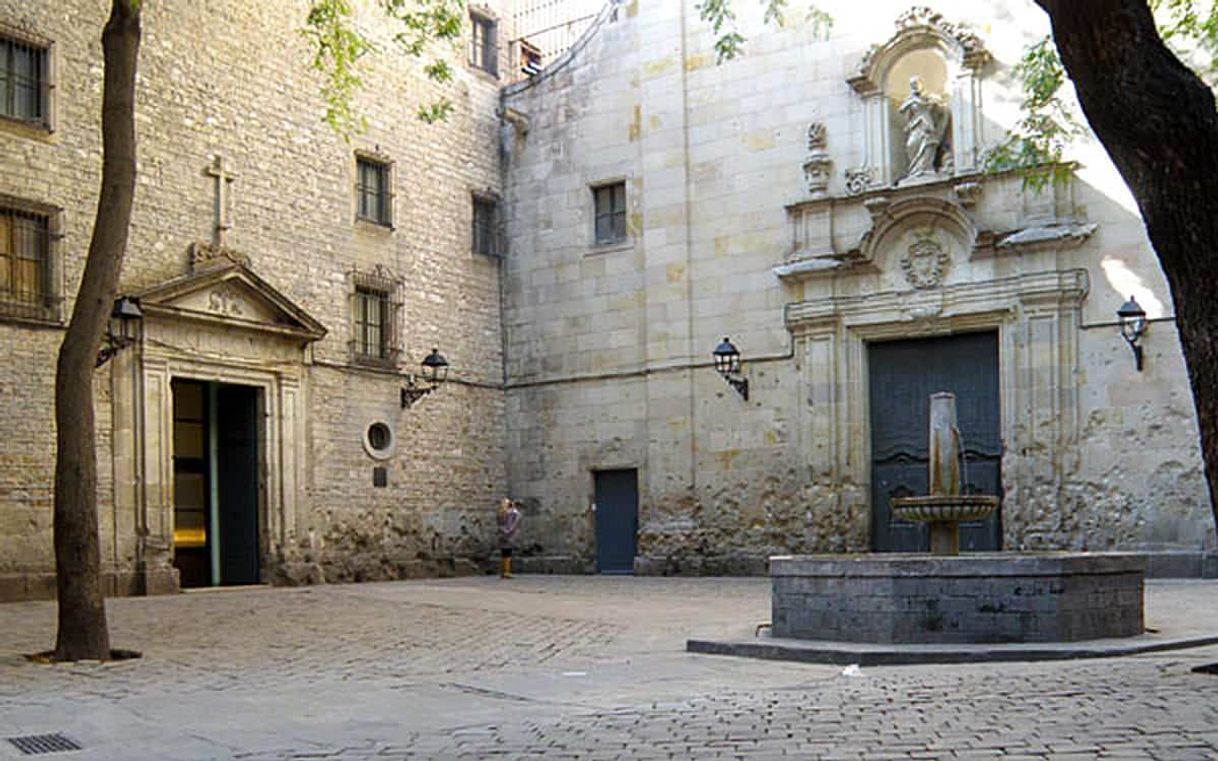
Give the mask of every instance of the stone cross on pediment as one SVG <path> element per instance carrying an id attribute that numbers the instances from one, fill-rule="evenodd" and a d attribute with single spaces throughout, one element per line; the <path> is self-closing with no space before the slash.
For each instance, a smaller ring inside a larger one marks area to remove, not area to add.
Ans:
<path id="1" fill-rule="evenodd" d="M 213 178 L 216 184 L 214 206 L 214 212 L 215 218 L 212 241 L 213 246 L 219 250 L 225 247 L 225 234 L 232 226 L 228 208 L 230 199 L 228 185 L 236 180 L 238 176 L 225 167 L 223 156 L 215 155 L 212 162 L 205 170 L 205 174 Z"/>

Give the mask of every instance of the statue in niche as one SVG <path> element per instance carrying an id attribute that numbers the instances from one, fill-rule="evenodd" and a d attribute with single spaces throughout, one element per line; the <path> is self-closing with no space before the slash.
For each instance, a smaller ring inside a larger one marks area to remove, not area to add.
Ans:
<path id="1" fill-rule="evenodd" d="M 939 97 L 925 92 L 921 77 L 915 76 L 910 78 L 910 94 L 899 107 L 899 112 L 905 119 L 905 141 L 908 166 L 904 178 L 914 178 L 934 173 L 943 169 L 950 169 L 940 155 L 949 153 L 945 144 L 951 112 Z"/>

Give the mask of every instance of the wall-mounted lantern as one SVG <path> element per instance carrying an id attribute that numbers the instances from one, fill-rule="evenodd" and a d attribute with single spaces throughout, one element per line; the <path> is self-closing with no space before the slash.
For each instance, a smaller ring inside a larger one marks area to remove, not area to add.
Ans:
<path id="1" fill-rule="evenodd" d="M 98 352 L 95 362 L 95 367 L 101 367 L 120 351 L 138 343 L 143 315 L 138 298 L 123 296 L 114 301 L 103 340 L 104 344 Z"/>
<path id="2" fill-rule="evenodd" d="M 1140 372 L 1143 368 L 1143 352 L 1140 342 L 1146 330 L 1148 324 L 1145 312 L 1132 296 L 1117 311 L 1121 335 L 1131 348 L 1134 354 L 1136 369 Z"/>
<path id="3" fill-rule="evenodd" d="M 425 357 L 421 364 L 423 369 L 422 376 L 422 383 L 413 375 L 408 378 L 407 385 L 401 389 L 401 407 L 405 409 L 411 406 L 420 399 L 433 391 L 446 380 L 449 364 L 447 360 L 438 352 L 438 348 L 433 348 L 432 352 Z"/>
<path id="4" fill-rule="evenodd" d="M 741 364 L 739 351 L 730 341 L 728 337 L 724 337 L 723 341 L 715 348 L 712 354 L 716 369 L 729 385 L 733 387 L 747 402 L 748 399 L 748 379 L 740 376 L 740 370 Z"/>

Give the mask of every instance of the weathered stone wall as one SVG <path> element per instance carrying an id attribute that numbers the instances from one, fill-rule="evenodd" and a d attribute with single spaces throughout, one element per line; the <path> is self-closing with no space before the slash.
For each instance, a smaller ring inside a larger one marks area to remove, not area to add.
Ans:
<path id="1" fill-rule="evenodd" d="M 1083 140 L 1072 154 L 1084 163 L 1073 182 L 1038 194 L 1013 177 L 989 177 L 963 167 L 955 179 L 890 189 L 883 182 L 859 193 L 847 189 L 844 172 L 868 161 L 867 117 L 861 97 L 846 85 L 868 50 L 889 40 L 906 2 L 826 3 L 836 23 L 828 40 L 797 13 L 783 30 L 766 29 L 752 7 L 737 8 L 748 43 L 745 57 L 716 67 L 710 34 L 691 7 L 682 18 L 676 4 L 629 3 L 565 64 L 538 81 L 509 88 L 504 101 L 529 121 L 506 134 L 510 254 L 505 284 L 508 371 L 509 479 L 514 492 L 534 506 L 539 565 L 591 567 L 595 558 L 593 470 L 638 468 L 640 521 L 636 569 L 651 572 L 759 570 L 770 553 L 862 551 L 870 547 L 870 443 L 867 416 L 866 342 L 979 330 L 998 332 L 1001 368 L 1005 547 L 1204 551 L 1214 546 L 1188 386 L 1172 321 L 1170 297 L 1127 190 L 1095 141 Z M 936 3 L 947 20 L 968 22 L 995 59 L 980 69 L 980 94 L 957 95 L 976 122 L 981 147 L 994 144 L 1017 115 L 1019 96 L 1009 69 L 1024 46 L 1046 32 L 1045 20 L 1031 2 Z M 621 246 L 594 246 L 592 185 L 617 179 L 627 182 L 629 237 Z M 937 228 L 951 264 L 931 288 L 913 287 L 899 260 L 919 228 Z M 1146 370 L 1139 374 L 1115 326 L 1115 310 L 1133 292 L 1155 319 L 1146 340 Z M 810 195 L 803 173 L 811 122 L 825 124 L 831 169 L 825 201 Z M 741 349 L 751 394 L 745 402 L 708 367 L 710 352 L 725 334 Z M 822 266 L 780 273 L 776 265 L 807 263 Z"/>
<path id="2" fill-rule="evenodd" d="M 321 567 L 335 579 L 397 576 L 396 560 L 446 558 L 447 567 L 485 555 L 493 539 L 490 524 L 464 515 L 493 511 L 495 497 L 505 491 L 498 261 L 471 253 L 471 192 L 500 193 L 498 79 L 466 67 L 463 43 L 449 53 L 457 76 L 449 89 L 427 81 L 420 61 L 397 54 L 374 2 L 359 3 L 359 23 L 385 52 L 369 57 L 355 108 L 369 127 L 346 143 L 321 121 L 324 110 L 306 39 L 300 33 L 305 7 L 294 0 L 251 3 L 225 0 L 218 3 L 146 4 L 137 93 L 139 169 L 136 203 L 122 285 L 124 293 L 146 288 L 189 272 L 188 246 L 212 238 L 215 180 L 204 173 L 216 154 L 238 178 L 230 187 L 232 227 L 224 242 L 249 258 L 251 269 L 324 325 L 328 335 L 312 347 L 306 380 L 308 469 L 295 523 L 326 542 Z M 53 42 L 55 129 L 50 134 L 0 124 L 0 193 L 60 207 L 65 318 L 83 267 L 100 173 L 101 30 L 106 10 L 104 3 L 0 0 L 0 23 Z M 54 356 L 63 328 L 0 323 L 0 421 L 0 548 L 0 573 L 12 586 L 49 571 L 53 437 L 52 392 Z M 401 377 L 356 369 L 351 362 L 350 272 L 380 266 L 402 281 L 399 322 L 403 348 L 400 373 L 410 373 L 434 345 L 453 364 L 449 384 L 408 411 L 398 405 Z M 131 570 L 138 538 L 116 523 L 110 494 L 109 367 L 97 375 L 103 550 L 107 569 Z M 393 161 L 393 230 L 354 222 L 355 150 L 375 151 Z M 371 461 L 358 442 L 372 417 L 386 421 L 399 441 L 387 488 L 371 489 Z M 443 94 L 453 98 L 455 110 L 447 123 L 428 127 L 414 116 L 419 105 Z M 510 39 L 508 3 L 490 2 L 479 6 L 501 17 L 501 40 Z M 271 546 L 271 558 L 295 559 L 303 541 L 293 536 L 286 547 Z"/>

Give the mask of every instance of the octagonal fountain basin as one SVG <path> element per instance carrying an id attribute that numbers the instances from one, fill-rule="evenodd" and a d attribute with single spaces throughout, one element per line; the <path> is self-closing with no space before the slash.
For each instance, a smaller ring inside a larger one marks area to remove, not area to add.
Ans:
<path id="1" fill-rule="evenodd" d="M 773 637 L 885 644 L 902 643 L 1045 643 L 1136 636 L 1143 633 L 1143 601 L 1144 555 L 1112 553 L 967 553 L 957 556 L 893 553 L 889 554 L 786 556 L 770 558 Z"/>

